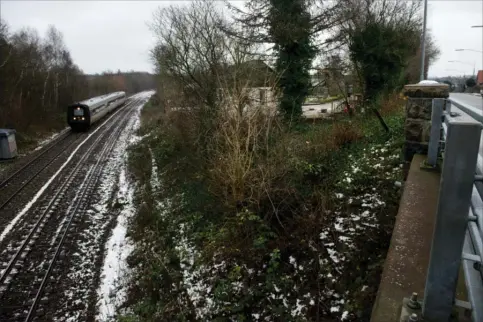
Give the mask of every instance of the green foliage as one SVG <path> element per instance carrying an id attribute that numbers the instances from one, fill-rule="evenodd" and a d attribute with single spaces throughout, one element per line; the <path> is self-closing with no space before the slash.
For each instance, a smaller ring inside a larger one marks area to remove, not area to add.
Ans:
<path id="1" fill-rule="evenodd" d="M 377 98 L 380 94 L 397 88 L 402 85 L 402 75 L 409 58 L 414 51 L 417 35 L 408 31 L 404 33 L 399 29 L 394 26 L 384 22 L 376 22 L 371 19 L 364 27 L 356 30 L 350 40 L 349 49 L 351 58 L 360 68 L 365 85 L 365 94 L 367 99 L 371 101 Z"/>
<path id="2" fill-rule="evenodd" d="M 310 15 L 308 11 L 308 6 L 305 0 L 270 0 L 271 7 L 269 15 L 269 33 L 275 43 L 274 48 L 277 53 L 276 69 L 277 73 L 280 77 L 278 84 L 282 94 L 280 102 L 280 108 L 285 117 L 290 119 L 302 116 L 302 105 L 309 91 L 311 85 L 309 71 L 311 64 L 316 52 L 311 40 L 311 28 Z"/>
<path id="3" fill-rule="evenodd" d="M 465 82 L 466 86 L 470 88 L 474 87 L 475 85 L 476 87 L 476 82 L 474 78 L 468 78 Z"/>

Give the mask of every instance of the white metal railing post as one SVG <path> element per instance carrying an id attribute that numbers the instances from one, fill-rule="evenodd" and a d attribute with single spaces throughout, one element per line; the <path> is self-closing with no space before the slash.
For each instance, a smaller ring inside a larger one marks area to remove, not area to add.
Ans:
<path id="1" fill-rule="evenodd" d="M 451 100 L 446 100 L 445 110 L 447 114 L 450 114 L 451 112 Z"/>
<path id="2" fill-rule="evenodd" d="M 429 264 L 423 302 L 423 317 L 429 321 L 448 321 L 453 307 L 455 293 L 462 255 L 462 251 L 468 223 L 468 215 L 474 180 L 481 133 L 481 124 L 468 116 L 449 117 L 444 160 L 441 175 L 441 182 Z"/>
<path id="3" fill-rule="evenodd" d="M 445 102 L 445 99 L 441 98 L 436 98 L 432 100 L 431 126 L 431 130 L 430 134 L 428 150 L 427 161 L 428 164 L 433 167 L 436 166 L 438 157 L 440 140 L 443 110 Z"/>

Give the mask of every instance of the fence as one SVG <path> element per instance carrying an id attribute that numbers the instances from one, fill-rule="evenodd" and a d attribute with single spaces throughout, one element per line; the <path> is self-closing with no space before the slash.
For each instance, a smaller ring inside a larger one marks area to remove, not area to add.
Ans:
<path id="1" fill-rule="evenodd" d="M 482 141 L 483 110 L 452 99 L 433 99 L 431 127 L 427 164 L 435 166 L 442 160 L 440 191 L 428 270 L 422 309 L 423 317 L 429 321 L 447 321 L 455 305 L 471 310 L 472 321 L 483 322 L 483 271 L 482 267 L 483 251 L 483 151 L 481 147 Z M 457 300 L 455 296 L 460 268 L 463 269 L 468 298 L 468 302 Z"/>

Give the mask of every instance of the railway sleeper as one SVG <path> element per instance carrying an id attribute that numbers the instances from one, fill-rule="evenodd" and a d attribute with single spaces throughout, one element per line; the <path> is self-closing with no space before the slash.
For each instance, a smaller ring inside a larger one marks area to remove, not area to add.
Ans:
<path id="1" fill-rule="evenodd" d="M 65 251 L 61 251 L 58 256 L 59 261 L 60 260 L 64 260 L 66 258 L 66 254 Z"/>
<path id="2" fill-rule="evenodd" d="M 9 285 L 0 285 L 0 299 L 2 298 L 4 294 L 8 291 Z"/>
<path id="3" fill-rule="evenodd" d="M 19 241 L 19 240 L 15 241 L 14 240 L 13 244 L 15 248 L 17 248 L 21 247 L 24 241 L 22 240 Z M 16 253 L 16 250 L 15 251 Z"/>
<path id="4" fill-rule="evenodd" d="M 24 251 L 20 254 L 20 258 L 21 260 L 25 260 L 25 259 L 28 255 L 30 251 L 30 248 L 26 249 L 24 249 Z"/>
<path id="5" fill-rule="evenodd" d="M 8 311 L 7 310 L 10 312 L 16 310 L 24 310 L 25 314 L 26 313 L 28 312 L 29 306 L 28 304 L 18 304 L 14 305 L 2 305 L 0 308 L 0 315 L 3 314 L 4 314 Z M 26 312 L 25 311 L 26 309 L 28 311 Z"/>
<path id="6" fill-rule="evenodd" d="M 37 291 L 39 290 L 34 290 L 36 291 L 30 293 L 30 297 L 28 301 L 29 302 L 28 306 L 30 306 L 32 305 L 37 294 Z M 43 304 L 41 305 L 49 304 L 50 302 L 48 297 L 46 296 L 44 296 L 38 300 L 38 304 Z M 38 307 L 36 311 L 36 314 L 40 308 L 41 310 L 41 307 Z M 45 293 L 45 290 L 44 291 Z"/>
<path id="7" fill-rule="evenodd" d="M 17 251 L 17 249 L 16 249 L 12 247 L 12 248 L 7 249 L 6 252 L 7 255 L 14 255 Z M 4 265 L 8 265 L 8 263 L 2 263 L 2 267 Z"/>
<path id="8" fill-rule="evenodd" d="M 23 260 L 20 260 L 16 261 L 13 267 L 18 270 L 22 269 L 24 266 L 24 262 Z"/>

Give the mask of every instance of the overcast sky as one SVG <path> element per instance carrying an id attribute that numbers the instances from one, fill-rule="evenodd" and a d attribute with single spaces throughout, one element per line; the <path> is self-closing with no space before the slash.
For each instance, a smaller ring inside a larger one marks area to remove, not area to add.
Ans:
<path id="1" fill-rule="evenodd" d="M 43 1 L 0 0 L 0 15 L 9 25 L 12 32 L 24 27 L 33 27 L 43 36 L 49 24 L 53 24 L 63 33 L 65 42 L 70 51 L 75 62 L 86 73 L 98 73 L 108 69 L 117 70 L 153 71 L 153 67 L 149 59 L 149 50 L 154 46 L 154 37 L 146 24 L 152 20 L 152 15 L 156 8 L 174 3 L 184 3 L 182 1 Z M 483 68 L 483 54 L 469 51 L 455 52 L 456 48 L 472 49 L 483 51 L 483 28 L 471 28 L 472 25 L 483 25 L 483 0 L 462 1 L 458 0 L 429 0 L 428 15 L 428 26 L 442 52 L 440 59 L 430 69 L 429 76 L 472 74 L 474 62 L 476 70 Z M 448 60 L 459 60 L 467 63 L 448 63 Z M 240 5 L 244 2 L 239 0 Z"/>

